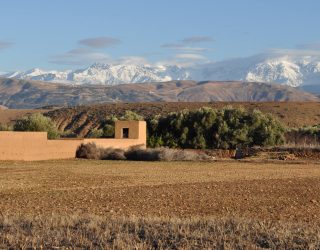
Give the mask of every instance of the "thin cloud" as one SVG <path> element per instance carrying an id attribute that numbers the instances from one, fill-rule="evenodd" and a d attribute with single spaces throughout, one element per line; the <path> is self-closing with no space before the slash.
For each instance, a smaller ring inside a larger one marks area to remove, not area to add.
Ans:
<path id="1" fill-rule="evenodd" d="M 62 54 L 56 55 L 51 57 L 50 63 L 58 64 L 63 65 L 73 65 L 86 66 L 95 63 L 119 64 L 130 64 L 141 65 L 148 64 L 146 58 L 137 56 L 129 56 L 117 58 L 116 59 L 107 54 L 98 52 L 94 50 L 86 48 L 76 48 Z"/>
<path id="2" fill-rule="evenodd" d="M 311 58 L 314 57 L 319 57 L 320 55 L 320 42 L 313 42 L 315 43 L 310 43 L 300 44 L 294 47 L 296 48 L 292 49 L 280 48 L 275 48 L 266 50 L 264 54 L 269 55 L 273 55 L 290 56 L 294 57 L 295 56 L 299 57 L 302 56 L 306 56 Z"/>
<path id="3" fill-rule="evenodd" d="M 100 53 L 89 49 L 83 48 L 77 48 L 69 51 L 65 53 L 53 56 L 49 62 L 51 63 L 65 65 L 85 65 L 90 64 L 95 62 L 102 63 L 106 63 L 110 61 L 111 57 L 108 55 L 104 53 Z"/>
<path id="4" fill-rule="evenodd" d="M 190 44 L 203 43 L 212 42 L 213 40 L 214 39 L 208 36 L 192 36 L 190 37 L 184 38 L 182 41 L 182 43 L 186 44 Z"/>
<path id="5" fill-rule="evenodd" d="M 208 51 L 211 49 L 200 47 L 194 47 L 186 46 L 182 44 L 172 43 L 167 43 L 160 46 L 163 48 L 170 49 L 180 51 L 197 52 L 199 53 Z"/>
<path id="6" fill-rule="evenodd" d="M 303 56 L 316 57 L 320 56 L 320 50 L 302 49 L 271 49 L 267 51 L 266 54 L 274 55 L 274 54 L 278 55 L 287 56 Z"/>
<path id="7" fill-rule="evenodd" d="M 106 48 L 109 47 L 121 44 L 121 40 L 111 37 L 96 37 L 94 38 L 89 38 L 81 40 L 78 43 L 81 45 L 96 49 Z"/>
<path id="8" fill-rule="evenodd" d="M 125 56 L 127 57 L 122 57 L 116 60 L 113 60 L 112 64 L 126 64 L 143 65 L 147 65 L 149 64 L 146 58 L 137 56 Z"/>
<path id="9" fill-rule="evenodd" d="M 0 40 L 0 49 L 5 49 L 9 48 L 13 46 L 13 43 L 11 42 L 6 41 L 2 40 Z"/>
<path id="10" fill-rule="evenodd" d="M 213 40 L 211 37 L 207 36 L 192 36 L 183 39 L 179 42 L 173 43 L 165 43 L 161 45 L 161 47 L 167 49 L 174 50 L 177 52 L 183 52 L 183 54 L 190 54 L 203 53 L 211 50 L 210 48 L 194 46 L 199 43 L 201 43 L 212 42 Z"/>
<path id="11" fill-rule="evenodd" d="M 200 54 L 184 53 L 179 53 L 181 54 L 177 54 L 170 58 L 163 60 L 157 62 L 156 65 L 174 65 L 182 67 L 188 67 L 197 65 L 210 62 L 206 57 Z"/>
<path id="12" fill-rule="evenodd" d="M 173 49 L 178 48 L 182 46 L 184 46 L 184 45 L 177 43 L 166 43 L 161 45 L 162 48 L 166 48 Z"/>
<path id="13" fill-rule="evenodd" d="M 175 55 L 175 58 L 180 59 L 196 60 L 204 60 L 207 58 L 202 55 L 198 54 L 185 53 L 183 54 L 179 54 Z"/>
<path id="14" fill-rule="evenodd" d="M 311 43 L 301 44 L 296 46 L 297 49 L 308 50 L 320 50 L 320 42 L 316 43 Z"/>

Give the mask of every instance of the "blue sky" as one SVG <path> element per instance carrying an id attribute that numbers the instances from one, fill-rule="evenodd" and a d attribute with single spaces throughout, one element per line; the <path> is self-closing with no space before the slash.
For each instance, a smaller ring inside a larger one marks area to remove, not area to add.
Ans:
<path id="1" fill-rule="evenodd" d="M 320 1 L 314 0 L 157 0 L 30 0 L 3 0 L 0 4 L 1 13 L 0 18 L 1 29 L 0 36 L 0 71 L 24 70 L 36 67 L 47 69 L 71 69 L 85 67 L 96 61 L 110 63 L 169 63 L 185 65 L 253 55 L 276 49 L 281 50 L 302 51 L 300 50 L 316 51 L 320 50 L 320 34 L 319 30 L 320 18 Z"/>

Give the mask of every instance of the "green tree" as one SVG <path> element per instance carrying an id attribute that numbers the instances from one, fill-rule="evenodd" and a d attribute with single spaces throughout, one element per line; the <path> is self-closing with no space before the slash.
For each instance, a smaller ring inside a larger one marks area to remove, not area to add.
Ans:
<path id="1" fill-rule="evenodd" d="M 114 138 L 115 132 L 115 127 L 113 123 L 113 125 L 109 124 L 107 124 L 103 127 L 102 132 L 103 130 L 102 137 L 107 138 Z"/>
<path id="2" fill-rule="evenodd" d="M 104 130 L 95 128 L 91 130 L 86 137 L 91 138 L 101 138 L 103 135 L 103 131 Z"/>
<path id="3" fill-rule="evenodd" d="M 248 112 L 242 108 L 237 108 L 228 107 L 218 110 L 210 108 L 202 108 L 194 111 L 184 110 L 179 112 L 171 113 L 165 116 L 155 117 L 148 122 L 148 131 L 151 136 L 149 141 L 149 146 L 159 146 L 161 141 L 161 146 L 185 148 L 215 148 L 230 149 L 239 146 L 251 146 L 256 145 L 267 146 L 278 145 L 284 143 L 284 134 L 285 130 L 278 120 L 271 116 L 264 114 L 259 111 Z"/>
<path id="4" fill-rule="evenodd" d="M 12 131 L 13 130 L 12 126 L 11 126 L 7 124 L 0 123 L 0 131 Z"/>
<path id="5" fill-rule="evenodd" d="M 124 115 L 120 117 L 120 120 L 135 120 L 140 121 L 144 120 L 144 117 L 138 114 L 137 113 L 130 110 L 126 110 Z"/>
<path id="6" fill-rule="evenodd" d="M 36 131 L 47 132 L 48 134 L 48 138 L 51 139 L 55 139 L 59 137 L 59 133 L 58 130 L 55 125 L 50 118 L 44 116 L 43 114 L 39 113 L 35 113 L 31 115 L 23 118 L 16 121 L 13 128 L 14 131 Z"/>

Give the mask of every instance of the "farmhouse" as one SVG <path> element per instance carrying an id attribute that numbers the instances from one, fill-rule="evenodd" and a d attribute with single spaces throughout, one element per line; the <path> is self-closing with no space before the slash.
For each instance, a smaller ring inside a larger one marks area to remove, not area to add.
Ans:
<path id="1" fill-rule="evenodd" d="M 0 132 L 0 160 L 19 160 L 30 161 L 75 158 L 77 148 L 82 144 L 93 143 L 100 147 L 109 148 L 108 147 L 125 149 L 134 146 L 141 145 L 142 147 L 146 147 L 146 121 L 115 121 L 115 138 L 105 139 L 80 138 L 70 139 L 47 140 L 47 132 L 18 132 L 8 131 Z"/>

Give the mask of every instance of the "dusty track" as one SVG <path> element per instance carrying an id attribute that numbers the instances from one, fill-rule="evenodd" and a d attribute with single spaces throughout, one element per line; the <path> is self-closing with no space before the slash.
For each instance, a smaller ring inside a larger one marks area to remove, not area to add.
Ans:
<path id="1" fill-rule="evenodd" d="M 211 163 L 193 163 L 129 162 L 103 161 L 72 160 L 68 161 L 59 161 L 24 163 L 0 162 L 0 212 L 11 214 L 51 214 L 90 213 L 111 216 L 133 215 L 140 216 L 168 216 L 180 217 L 201 216 L 226 217 L 233 216 L 253 219 L 274 220 L 282 220 L 296 222 L 303 222 L 320 221 L 320 165 L 316 163 L 253 163 L 232 161 Z"/>

